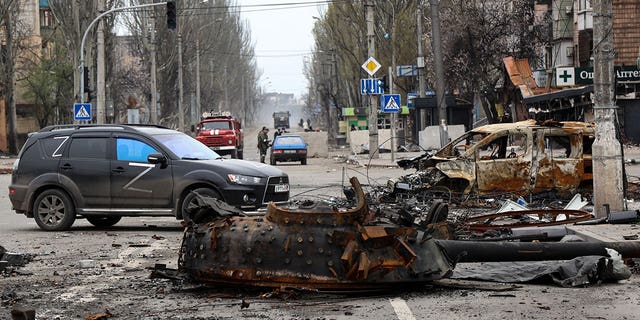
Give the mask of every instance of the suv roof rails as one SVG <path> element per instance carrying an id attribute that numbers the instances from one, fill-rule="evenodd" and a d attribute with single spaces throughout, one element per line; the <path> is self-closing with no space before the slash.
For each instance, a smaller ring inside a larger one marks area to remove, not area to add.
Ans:
<path id="1" fill-rule="evenodd" d="M 37 132 L 47 132 L 59 130 L 79 130 L 84 129 L 107 128 L 112 128 L 124 130 L 130 129 L 132 127 L 149 127 L 153 128 L 170 129 L 164 126 L 152 124 L 68 124 L 64 125 L 53 125 L 45 127 Z"/>

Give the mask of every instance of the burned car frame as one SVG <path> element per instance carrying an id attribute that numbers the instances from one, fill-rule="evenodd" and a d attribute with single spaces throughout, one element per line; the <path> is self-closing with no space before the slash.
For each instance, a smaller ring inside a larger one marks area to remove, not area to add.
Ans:
<path id="1" fill-rule="evenodd" d="M 402 160 L 399 165 L 406 168 L 412 166 L 418 169 L 416 174 L 405 176 L 392 182 L 396 191 L 434 188 L 438 187 L 465 194 L 473 193 L 481 195 L 489 195 L 498 192 L 512 192 L 516 194 L 531 194 L 552 190 L 562 197 L 571 195 L 579 190 L 592 190 L 591 146 L 595 135 L 595 129 L 592 124 L 580 122 L 560 122 L 550 121 L 538 124 L 534 119 L 513 123 L 502 123 L 483 126 L 472 130 L 455 139 L 432 155 L 426 155 L 410 160 Z"/>

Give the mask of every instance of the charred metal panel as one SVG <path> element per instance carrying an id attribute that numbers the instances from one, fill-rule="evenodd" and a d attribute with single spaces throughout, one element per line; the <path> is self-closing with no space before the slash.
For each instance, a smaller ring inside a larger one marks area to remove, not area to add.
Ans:
<path id="1" fill-rule="evenodd" d="M 179 268 L 197 281 L 212 284 L 226 283 L 253 286 L 301 286 L 311 288 L 351 289 L 428 281 L 442 278 L 452 270 L 452 264 L 444 255 L 430 235 L 413 227 L 404 227 L 389 223 L 374 222 L 364 199 L 364 194 L 357 180 L 351 179 L 358 202 L 354 209 L 342 210 L 324 205 L 289 208 L 270 205 L 264 217 L 222 217 L 208 223 L 186 227 L 180 255 Z"/>

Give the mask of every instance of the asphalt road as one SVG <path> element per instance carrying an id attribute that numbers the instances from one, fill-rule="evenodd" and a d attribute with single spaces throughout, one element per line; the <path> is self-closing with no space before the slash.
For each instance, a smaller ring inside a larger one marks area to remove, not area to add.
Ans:
<path id="1" fill-rule="evenodd" d="M 10 251 L 35 255 L 34 260 L 14 274 L 0 276 L 0 319 L 10 319 L 10 311 L 15 305 L 36 309 L 37 319 L 78 319 L 107 310 L 117 319 L 402 319 L 636 319 L 640 311 L 640 279 L 635 274 L 630 280 L 584 288 L 562 288 L 548 283 L 511 286 L 496 284 L 432 285 L 413 288 L 400 287 L 390 291 L 359 293 L 311 293 L 299 291 L 287 300 L 260 297 L 271 290 L 251 290 L 221 287 L 204 289 L 193 285 L 161 279 L 149 279 L 150 268 L 159 263 L 176 269 L 182 232 L 179 222 L 170 218 L 126 218 L 114 227 L 99 229 L 79 219 L 69 232 L 41 232 L 33 221 L 11 211 L 6 192 L 10 175 L 0 175 L 0 234 L 0 244 Z M 363 184 L 385 184 L 387 178 L 407 173 L 401 169 L 384 168 L 366 169 L 330 159 L 310 159 L 308 165 L 279 164 L 290 176 L 293 196 L 323 198 L 340 195 L 342 184 L 351 176 L 357 176 Z"/>

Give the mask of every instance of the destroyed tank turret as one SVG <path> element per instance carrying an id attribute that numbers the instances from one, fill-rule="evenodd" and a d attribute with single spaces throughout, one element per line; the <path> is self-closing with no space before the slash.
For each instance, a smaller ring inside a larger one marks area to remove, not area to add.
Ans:
<path id="1" fill-rule="evenodd" d="M 179 265 L 180 271 L 188 274 L 196 281 L 206 283 L 220 283 L 275 287 L 290 286 L 323 289 L 353 289 L 397 285 L 403 283 L 427 282 L 442 278 L 451 272 L 453 265 L 429 234 L 417 228 L 400 226 L 396 224 L 374 221 L 365 200 L 363 191 L 356 178 L 351 179 L 357 202 L 354 208 L 342 210 L 317 202 L 300 205 L 294 209 L 270 204 L 264 216 L 243 217 L 240 211 L 225 212 L 219 207 L 210 222 L 205 222 L 207 216 L 212 217 L 201 212 L 194 212 L 194 223 L 186 228 L 181 250 Z"/>

